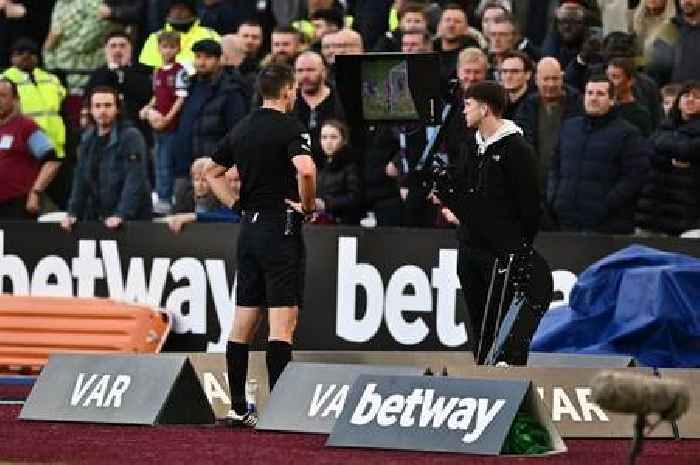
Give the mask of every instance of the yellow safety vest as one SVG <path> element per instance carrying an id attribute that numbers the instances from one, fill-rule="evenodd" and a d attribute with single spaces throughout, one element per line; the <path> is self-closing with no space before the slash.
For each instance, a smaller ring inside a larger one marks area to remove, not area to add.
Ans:
<path id="1" fill-rule="evenodd" d="M 399 26 L 398 10 L 395 9 L 397 8 L 392 7 L 389 14 L 389 31 L 395 31 Z"/>
<path id="2" fill-rule="evenodd" d="M 308 20 L 300 20 L 292 23 L 292 27 L 301 33 L 304 37 L 305 41 L 309 43 L 313 41 L 315 32 L 315 28 L 312 22 Z M 354 21 L 354 16 L 346 16 L 344 22 L 346 28 L 352 28 Z"/>
<path id="3" fill-rule="evenodd" d="M 56 76 L 36 67 L 32 72 L 33 82 L 29 74 L 15 67 L 11 67 L 2 74 L 17 85 L 20 99 L 21 111 L 24 115 L 32 118 L 47 135 L 53 144 L 58 158 L 63 158 L 65 154 L 66 127 L 60 113 L 63 100 L 66 96 L 66 90 Z"/>
<path id="4" fill-rule="evenodd" d="M 184 33 L 180 33 L 180 44 L 181 52 L 176 56 L 176 61 L 184 65 L 189 66 L 193 64 L 194 60 L 194 54 L 191 49 L 194 44 L 200 40 L 207 39 L 212 39 L 220 42 L 220 37 L 217 32 L 209 28 L 201 26 L 197 20 L 190 29 Z M 162 66 L 162 59 L 159 52 L 157 38 L 160 33 L 164 31 L 174 31 L 171 25 L 166 23 L 164 29 L 150 34 L 140 54 L 139 61 L 144 64 L 155 68 Z"/>

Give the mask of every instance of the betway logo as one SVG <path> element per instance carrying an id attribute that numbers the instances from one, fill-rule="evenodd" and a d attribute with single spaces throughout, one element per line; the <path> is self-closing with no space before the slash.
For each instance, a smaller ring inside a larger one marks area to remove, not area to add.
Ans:
<path id="1" fill-rule="evenodd" d="M 338 245 L 338 277 L 336 334 L 343 339 L 354 342 L 366 342 L 376 335 L 384 318 L 387 327 L 394 339 L 404 345 L 414 345 L 423 341 L 430 332 L 423 318 L 414 316 L 408 321 L 404 312 L 419 313 L 431 313 L 433 309 L 433 288 L 437 289 L 436 310 L 436 325 L 437 335 L 441 343 L 450 347 L 462 346 L 468 339 L 464 322 L 456 323 L 456 292 L 460 287 L 457 271 L 457 250 L 440 250 L 438 267 L 432 269 L 431 280 L 419 267 L 411 265 L 402 266 L 392 273 L 385 288 L 379 271 L 370 263 L 357 263 L 357 238 L 340 237 Z M 356 287 L 362 287 L 366 295 L 366 308 L 363 316 L 358 317 L 356 310 Z M 412 287 L 412 293 L 406 293 Z"/>
<path id="2" fill-rule="evenodd" d="M 415 345 L 424 341 L 430 330 L 424 318 L 415 315 L 435 312 L 435 327 L 438 339 L 446 347 L 457 347 L 467 342 L 467 334 L 464 322 L 456 323 L 456 311 L 464 312 L 456 304 L 457 290 L 461 289 L 457 271 L 457 249 L 439 249 L 438 267 L 432 268 L 430 277 L 419 267 L 412 265 L 401 266 L 390 275 L 385 287 L 380 271 L 370 263 L 359 263 L 357 257 L 357 239 L 353 237 L 340 237 L 338 244 L 337 304 L 336 335 L 350 342 L 367 342 L 378 333 L 383 319 L 391 336 L 398 342 L 405 345 Z M 569 295 L 576 281 L 576 275 L 566 270 L 557 270 L 552 273 L 555 292 L 563 294 L 563 299 L 552 303 L 552 307 L 567 304 Z M 362 289 L 366 297 L 366 309 L 357 309 L 356 290 Z M 433 300 L 433 288 L 437 296 Z"/>
<path id="3" fill-rule="evenodd" d="M 492 402 L 487 398 L 455 397 L 435 396 L 435 390 L 415 388 L 410 395 L 394 394 L 384 398 L 375 391 L 377 383 L 368 383 L 350 419 L 350 423 L 360 426 L 374 422 L 381 427 L 388 427 L 396 424 L 403 428 L 426 428 L 456 430 L 464 431 L 463 443 L 472 443 L 478 440 L 506 403 L 506 399 L 497 399 Z"/>
<path id="4" fill-rule="evenodd" d="M 46 256 L 40 259 L 33 270 L 29 270 L 24 260 L 19 255 L 5 254 L 4 232 L 0 229 L 0 291 L 22 295 L 95 297 L 98 282 L 101 290 L 106 283 L 107 292 L 98 294 L 120 301 L 133 302 L 166 308 L 173 317 L 173 331 L 177 333 L 207 334 L 207 306 L 213 304 L 221 330 L 218 343 L 209 343 L 208 351 L 223 353 L 234 312 L 236 282 L 230 283 L 224 259 L 211 259 L 154 257 L 151 261 L 149 275 L 146 260 L 141 257 L 130 257 L 126 271 L 123 266 L 117 240 L 79 240 L 77 257 Z M 377 268 L 369 263 L 357 263 L 357 238 L 341 236 L 338 241 L 338 258 L 335 332 L 338 337 L 351 342 L 367 342 L 375 336 L 384 322 L 392 337 L 400 344 L 413 345 L 423 342 L 431 331 L 426 321 L 434 321 L 437 338 L 445 347 L 459 347 L 467 341 L 465 323 L 456 321 L 456 311 L 464 315 L 462 308 L 456 305 L 457 290 L 461 288 L 456 272 L 458 251 L 444 248 L 439 251 L 438 266 L 432 269 L 429 276 L 419 267 L 412 265 L 401 266 L 390 274 L 385 284 Z M 553 272 L 556 290 L 563 290 L 565 301 L 577 277 L 568 271 Z M 366 308 L 357 308 L 356 293 L 357 289 L 363 289 L 366 296 Z M 208 302 L 208 288 L 214 301 Z M 4 287 L 9 280 L 10 287 Z"/>
<path id="5" fill-rule="evenodd" d="M 77 257 L 67 260 L 53 254 L 40 259 L 31 274 L 21 257 L 4 253 L 4 232 L 0 229 L 0 293 L 8 291 L 4 288 L 5 278 L 9 279 L 13 294 L 68 297 L 95 297 L 96 283 L 100 280 L 106 281 L 109 297 L 119 301 L 139 303 L 159 307 L 163 305 L 174 317 L 173 330 L 178 333 L 206 334 L 207 286 L 211 289 L 215 307 L 222 330 L 219 343 L 209 345 L 209 351 L 223 351 L 232 319 L 235 300 L 235 277 L 232 287 L 228 284 L 225 261 L 212 259 L 202 260 L 190 257 L 176 259 L 166 258 L 154 258 L 151 263 L 150 276 L 146 279 L 144 258 L 138 257 L 130 258 L 125 279 L 117 241 L 111 240 L 79 240 Z M 165 296 L 166 283 L 169 277 L 177 285 Z M 97 255 L 98 245 L 101 257 Z M 73 278 L 77 283 L 74 289 Z"/>

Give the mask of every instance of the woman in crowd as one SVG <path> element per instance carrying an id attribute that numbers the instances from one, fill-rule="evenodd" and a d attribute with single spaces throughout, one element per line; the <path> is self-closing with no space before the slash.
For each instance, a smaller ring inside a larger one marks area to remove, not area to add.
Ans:
<path id="1" fill-rule="evenodd" d="M 354 162 L 348 143 L 349 139 L 349 129 L 343 122 L 336 120 L 326 120 L 322 126 L 320 140 L 325 159 L 322 165 L 318 167 L 317 184 L 316 214 L 313 222 L 324 224 L 358 224 L 360 216 L 361 194 L 361 185 L 358 167 Z"/>
<path id="2" fill-rule="evenodd" d="M 646 233 L 658 233 L 670 235 L 678 235 L 684 232 L 698 227 L 700 218 L 700 81 L 693 81 L 683 86 L 671 111 L 670 119 L 664 122 L 653 136 L 654 154 L 650 178 L 643 190 L 636 213 L 636 224 Z"/>

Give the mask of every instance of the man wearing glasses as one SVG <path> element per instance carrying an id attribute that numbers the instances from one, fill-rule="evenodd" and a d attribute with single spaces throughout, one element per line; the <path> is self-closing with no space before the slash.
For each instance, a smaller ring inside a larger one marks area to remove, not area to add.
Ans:
<path id="1" fill-rule="evenodd" d="M 507 106 L 503 115 L 505 119 L 514 119 L 520 106 L 524 100 L 530 89 L 534 65 L 528 55 L 520 51 L 511 51 L 503 55 L 499 71 L 500 79 L 501 83 L 506 91 L 508 96 Z"/>

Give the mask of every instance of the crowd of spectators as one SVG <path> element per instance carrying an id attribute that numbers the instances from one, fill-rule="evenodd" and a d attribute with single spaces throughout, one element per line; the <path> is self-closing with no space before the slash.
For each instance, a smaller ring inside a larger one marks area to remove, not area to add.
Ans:
<path id="1" fill-rule="evenodd" d="M 69 230 L 77 221 L 94 220 L 114 229 L 125 221 L 164 218 L 175 233 L 193 221 L 235 222 L 240 218 L 233 208 L 240 180 L 231 178 L 228 192 L 212 192 L 203 173 L 222 138 L 260 102 L 254 85 L 257 72 L 268 63 L 284 63 L 294 69 L 299 89 L 293 114 L 307 130 L 318 173 L 315 223 L 452 228 L 459 222 L 425 187 L 423 166 L 428 149 L 454 163 L 465 140 L 476 135 L 465 127 L 461 94 L 477 81 L 497 80 L 506 91 L 508 102 L 504 117 L 519 125 L 538 157 L 543 229 L 605 233 L 679 235 L 700 225 L 700 0 L 39 0 L 0 0 L 0 219 L 33 219 L 47 212 L 66 211 L 62 226 Z M 422 122 L 349 123 L 336 80 L 336 56 L 375 52 L 438 53 L 446 107 L 439 130 Z"/>

